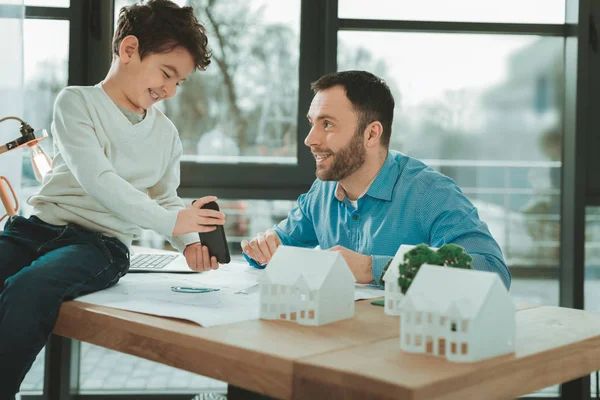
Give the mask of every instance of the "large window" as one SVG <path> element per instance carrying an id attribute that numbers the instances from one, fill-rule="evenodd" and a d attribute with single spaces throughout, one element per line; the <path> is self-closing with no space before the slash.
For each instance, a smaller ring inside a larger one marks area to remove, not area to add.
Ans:
<path id="1" fill-rule="evenodd" d="M 36 130 L 46 129 L 50 133 L 54 100 L 59 93 L 68 83 L 70 41 L 69 0 L 36 1 L 26 0 L 27 17 L 23 23 L 23 41 L 22 45 L 23 57 L 23 114 L 18 116 L 26 121 Z M 18 164 L 21 171 L 20 184 L 17 189 L 20 209 L 19 214 L 29 216 L 32 211 L 26 200 L 40 189 L 40 183 L 35 179 L 30 160 L 30 153 L 27 149 L 15 150 L 22 161 Z M 44 350 L 36 358 L 32 368 L 24 379 L 21 389 L 22 393 L 39 392 L 43 387 L 44 367 Z M 52 139 L 50 138 L 40 144 L 52 157 Z M 29 6 L 38 6 L 34 14 Z M 51 7 L 64 8 L 56 10 Z M 15 96 L 14 102 L 20 98 Z M 16 127 L 14 133 L 19 134 Z"/>
<path id="2" fill-rule="evenodd" d="M 453 178 L 477 207 L 481 216 L 500 245 L 515 279 L 513 294 L 532 303 L 558 304 L 558 287 L 556 279 L 559 252 L 560 164 L 564 93 L 563 38 L 552 37 L 503 35 L 341 31 L 338 37 L 338 69 L 366 69 L 386 79 L 397 101 L 397 106 L 390 147 L 422 160 L 439 171 Z M 518 280 L 524 276 L 531 278 L 552 279 L 553 290 L 545 299 L 533 295 Z"/>
<path id="3" fill-rule="evenodd" d="M 68 85 L 69 33 L 69 21 L 63 20 L 41 19 L 26 19 L 24 25 L 24 62 L 25 94 L 26 104 L 23 117 L 34 129 L 46 129 L 50 135 L 54 101 L 59 92 Z M 41 185 L 35 177 L 30 160 L 30 152 L 25 149 L 21 152 L 23 157 L 20 198 L 21 214 L 28 216 L 31 212 L 31 207 L 26 202 L 29 197 L 38 191 Z M 53 155 L 52 137 L 40 143 L 49 155 Z M 48 32 L 54 33 L 50 36 Z"/>
<path id="4" fill-rule="evenodd" d="M 184 160 L 193 163 L 256 163 L 297 164 L 297 118 L 300 2 L 296 0 L 283 2 L 275 0 L 233 1 L 220 0 L 211 2 L 193 1 L 178 1 L 180 5 L 193 5 L 199 20 L 206 28 L 213 56 L 211 65 L 206 71 L 193 73 L 182 85 L 175 96 L 161 104 L 165 114 L 177 125 L 184 148 Z M 118 0 L 115 5 L 115 22 L 122 6 L 135 2 L 128 0 Z"/>
<path id="5" fill-rule="evenodd" d="M 314 178 L 314 161 L 302 143 L 308 129 L 304 116 L 312 97 L 308 84 L 329 71 L 361 68 L 387 79 L 397 101 L 391 148 L 420 159 L 455 180 L 474 203 L 500 245 L 513 276 L 511 294 L 516 300 L 534 304 L 555 305 L 559 303 L 559 276 L 571 267 L 559 265 L 560 244 L 561 176 L 570 122 L 576 118 L 568 110 L 576 76 L 567 69 L 577 61 L 577 51 L 568 51 L 581 32 L 571 27 L 568 9 L 576 10 L 583 2 L 572 0 L 509 0 L 497 3 L 477 0 L 371 0 L 366 7 L 363 0 L 252 0 L 175 0 L 180 5 L 192 5 L 206 28 L 214 58 L 207 71 L 194 73 L 173 98 L 159 105 L 178 127 L 184 148 L 180 194 L 187 200 L 216 193 L 228 217 L 226 231 L 234 257 L 240 257 L 239 242 L 281 221 Z M 24 80 L 27 103 L 23 116 L 37 128 L 49 128 L 52 105 L 57 92 L 68 83 L 87 85 L 97 83 L 103 74 L 93 51 L 110 48 L 110 39 L 101 35 L 113 29 L 119 9 L 134 0 L 116 0 L 100 29 L 88 20 L 113 2 L 82 0 L 24 0 L 28 17 L 24 25 Z M 208 387 L 223 389 L 223 384 L 92 346 L 83 345 L 80 381 L 82 390 L 136 391 L 200 391 Z M 597 209 L 587 209 L 585 306 L 594 309 L 595 269 Z M 24 200 L 37 186 L 23 152 L 22 204 L 25 215 L 29 212 Z M 43 359 L 40 355 L 25 382 L 25 389 L 41 389 Z M 136 244 L 153 247 L 166 247 L 165 239 L 146 231 Z M 163 385 L 149 386 L 156 374 L 173 377 Z M 22 0 L 0 0 L 2 4 L 19 5 Z M 118 372 L 107 365 L 124 365 Z M 555 395 L 557 386 L 545 391 Z"/>
<path id="6" fill-rule="evenodd" d="M 494 4 L 472 0 L 449 2 L 430 0 L 420 2 L 402 1 L 374 1 L 371 7 L 361 7 L 357 0 L 340 0 L 338 5 L 337 70 L 364 69 L 383 77 L 390 86 L 397 103 L 390 148 L 417 158 L 455 180 L 475 205 L 501 247 L 506 261 L 513 276 L 511 294 L 515 301 L 532 304 L 559 305 L 559 281 L 562 145 L 565 120 L 565 34 L 561 26 L 565 21 L 565 1 L 511 1 Z M 555 386 L 542 391 L 536 395 L 555 395 L 560 387 Z"/>

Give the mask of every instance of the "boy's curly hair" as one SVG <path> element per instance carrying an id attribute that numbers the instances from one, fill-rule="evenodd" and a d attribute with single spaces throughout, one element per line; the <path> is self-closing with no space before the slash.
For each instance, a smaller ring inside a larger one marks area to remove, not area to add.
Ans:
<path id="1" fill-rule="evenodd" d="M 121 42 L 124 38 L 130 35 L 136 36 L 139 41 L 139 53 L 141 59 L 150 54 L 168 52 L 178 46 L 185 48 L 192 56 L 197 69 L 205 70 L 210 63 L 211 53 L 207 46 L 208 42 L 204 26 L 199 23 L 194 13 L 193 8 L 189 6 L 181 7 L 168 0 L 149 0 L 141 4 L 136 4 L 121 8 L 113 41 L 112 47 L 114 55 L 118 55 Z"/>

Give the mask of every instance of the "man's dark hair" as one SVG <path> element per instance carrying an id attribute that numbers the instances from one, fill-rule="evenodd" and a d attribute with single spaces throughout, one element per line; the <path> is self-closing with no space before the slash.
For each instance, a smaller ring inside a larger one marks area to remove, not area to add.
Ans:
<path id="1" fill-rule="evenodd" d="M 150 0 L 142 4 L 136 4 L 121 8 L 113 41 L 113 54 L 118 56 L 120 44 L 124 38 L 130 35 L 137 36 L 139 43 L 139 53 L 141 59 L 150 54 L 163 53 L 169 52 L 178 46 L 185 48 L 192 56 L 197 69 L 204 70 L 210 63 L 211 54 L 207 47 L 208 41 L 204 26 L 199 23 L 194 13 L 193 8 L 189 6 L 181 7 L 168 0 Z"/>
<path id="2" fill-rule="evenodd" d="M 388 149 L 391 135 L 393 116 L 395 104 L 393 96 L 388 86 L 384 80 L 366 71 L 344 71 L 327 74 L 311 84 L 312 91 L 316 92 L 336 86 L 342 86 L 345 90 L 346 95 L 358 116 L 358 132 L 362 133 L 371 122 L 378 121 L 382 124 L 383 128 L 381 139 L 381 144 Z"/>

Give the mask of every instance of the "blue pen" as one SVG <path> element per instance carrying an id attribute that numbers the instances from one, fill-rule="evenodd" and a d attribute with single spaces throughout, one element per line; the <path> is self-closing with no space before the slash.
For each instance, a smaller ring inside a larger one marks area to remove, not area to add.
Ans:
<path id="1" fill-rule="evenodd" d="M 201 288 L 187 287 L 177 286 L 173 286 L 172 285 L 171 290 L 175 292 L 186 293 L 204 293 L 218 291 L 221 289 L 215 288 Z"/>

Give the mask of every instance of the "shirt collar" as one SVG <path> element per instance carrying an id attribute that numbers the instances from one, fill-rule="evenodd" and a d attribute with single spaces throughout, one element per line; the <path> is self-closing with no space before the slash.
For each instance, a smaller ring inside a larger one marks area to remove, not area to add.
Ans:
<path id="1" fill-rule="evenodd" d="M 391 201 L 394 188 L 400 172 L 394 159 L 390 152 L 388 152 L 386 159 L 382 167 L 376 176 L 367 188 L 358 198 L 362 197 L 366 194 L 372 197 L 386 201 Z M 342 201 L 348 197 L 343 187 L 337 181 L 335 192 L 335 196 L 337 200 Z"/>
<path id="2" fill-rule="evenodd" d="M 339 201 L 343 201 L 347 196 L 345 191 L 338 181 L 336 184 L 335 195 L 336 199 Z"/>
<path id="3" fill-rule="evenodd" d="M 335 194 L 335 198 L 336 196 L 337 200 L 342 201 L 347 198 L 347 194 L 345 190 L 339 182 L 337 182 L 336 185 Z M 358 196 L 357 200 L 363 197 L 367 192 L 370 186 L 373 182 L 372 180 L 371 182 L 365 191 Z"/>

